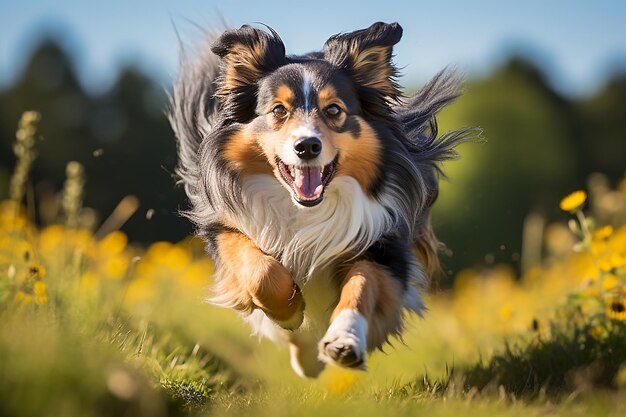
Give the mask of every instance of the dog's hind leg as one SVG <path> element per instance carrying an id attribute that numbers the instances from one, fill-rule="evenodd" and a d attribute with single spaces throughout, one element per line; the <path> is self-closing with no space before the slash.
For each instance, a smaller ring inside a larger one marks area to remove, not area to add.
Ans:
<path id="1" fill-rule="evenodd" d="M 294 371 L 300 376 L 306 378 L 317 378 L 326 365 L 318 358 L 318 352 L 317 341 L 308 337 L 300 335 L 292 334 L 289 341 L 290 359 L 291 365 Z"/>
<path id="2" fill-rule="evenodd" d="M 389 335 L 397 332 L 401 326 L 403 289 L 401 283 L 391 275 L 386 268 L 372 261 L 358 261 L 351 268 L 342 285 L 340 299 L 331 316 L 330 326 L 319 344 L 319 358 L 326 362 L 333 362 L 341 366 L 365 369 L 365 356 L 367 351 L 381 346 L 386 342 Z"/>
<path id="3" fill-rule="evenodd" d="M 218 305 L 233 308 L 240 311 L 249 312 L 256 308 L 263 310 L 266 315 L 282 327 L 288 329 L 296 329 L 302 324 L 304 303 L 300 290 L 294 282 L 289 273 L 276 259 L 264 253 L 254 245 L 252 241 L 242 234 L 234 231 L 228 231 L 220 234 L 216 239 L 217 256 L 218 262 L 216 274 L 215 296 L 210 301 Z"/>

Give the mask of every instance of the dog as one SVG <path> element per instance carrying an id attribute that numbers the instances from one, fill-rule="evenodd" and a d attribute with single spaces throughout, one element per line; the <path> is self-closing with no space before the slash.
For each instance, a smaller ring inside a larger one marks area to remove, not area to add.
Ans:
<path id="1" fill-rule="evenodd" d="M 453 71 L 443 70 L 414 95 L 404 96 L 397 81 L 398 71 L 392 61 L 393 46 L 401 40 L 402 28 L 398 23 L 376 23 L 365 29 L 330 37 L 321 51 L 299 56 L 286 54 L 282 40 L 273 29 L 246 26 L 209 37 L 210 50 L 202 50 L 194 60 L 182 51 L 180 70 L 170 101 L 169 119 L 177 138 L 179 162 L 177 173 L 191 204 L 186 214 L 195 225 L 216 265 L 213 303 L 239 311 L 258 334 L 289 345 L 292 367 L 299 376 L 316 378 L 328 364 L 365 370 L 367 353 L 383 346 L 394 336 L 400 336 L 406 312 L 424 313 L 422 294 L 432 274 L 439 268 L 438 243 L 430 223 L 430 209 L 437 197 L 442 161 L 456 157 L 454 146 L 468 138 L 469 130 L 454 131 L 438 137 L 435 113 L 460 96 L 460 77 Z"/>

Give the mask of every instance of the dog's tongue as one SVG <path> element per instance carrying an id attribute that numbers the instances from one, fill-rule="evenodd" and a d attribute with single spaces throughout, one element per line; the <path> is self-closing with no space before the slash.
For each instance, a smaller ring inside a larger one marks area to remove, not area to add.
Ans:
<path id="1" fill-rule="evenodd" d="M 323 190 L 323 186 L 321 180 L 321 167 L 304 167 L 304 168 L 295 168 L 294 188 L 298 198 L 313 200 L 319 198 Z"/>

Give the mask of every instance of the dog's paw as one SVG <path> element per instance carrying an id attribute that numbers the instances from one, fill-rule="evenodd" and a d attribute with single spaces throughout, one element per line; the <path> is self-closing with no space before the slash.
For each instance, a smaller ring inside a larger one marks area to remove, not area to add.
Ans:
<path id="1" fill-rule="evenodd" d="M 288 330 L 294 330 L 300 327 L 304 318 L 304 301 L 301 290 L 298 285 L 294 282 L 286 268 L 273 258 L 266 256 L 267 264 L 264 270 L 264 275 L 250 282 L 249 289 L 254 305 L 262 310 L 269 318 L 280 326 Z"/>
<path id="2" fill-rule="evenodd" d="M 365 363 L 366 355 L 367 321 L 361 314 L 354 310 L 347 309 L 340 312 L 333 321 L 319 344 L 319 359 L 328 363 L 334 363 L 344 367 L 366 369 Z"/>

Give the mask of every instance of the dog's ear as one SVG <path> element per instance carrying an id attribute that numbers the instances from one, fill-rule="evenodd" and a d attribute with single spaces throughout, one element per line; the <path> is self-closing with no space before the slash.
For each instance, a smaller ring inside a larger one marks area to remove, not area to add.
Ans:
<path id="1" fill-rule="evenodd" d="M 378 21 L 366 29 L 344 34 L 335 35 L 324 44 L 324 58 L 337 67 L 347 70 L 358 87 L 374 90 L 380 93 L 383 98 L 397 100 L 401 94 L 399 87 L 395 80 L 398 71 L 392 62 L 392 48 L 402 38 L 402 27 L 397 23 L 386 24 Z"/>
<path id="2" fill-rule="evenodd" d="M 286 63 L 284 44 L 277 33 L 272 29 L 268 27 L 269 33 L 244 24 L 240 29 L 225 31 L 214 43 L 211 48 L 212 52 L 222 59 L 222 66 L 221 73 L 217 81 L 216 97 L 222 102 L 232 107 L 233 112 L 240 115 L 239 119 L 244 119 L 253 115 L 257 82 L 265 75 Z"/>

